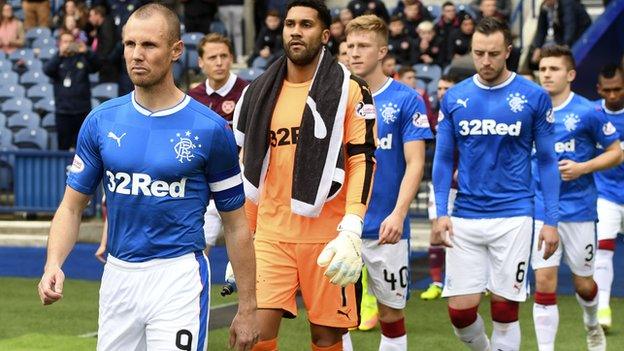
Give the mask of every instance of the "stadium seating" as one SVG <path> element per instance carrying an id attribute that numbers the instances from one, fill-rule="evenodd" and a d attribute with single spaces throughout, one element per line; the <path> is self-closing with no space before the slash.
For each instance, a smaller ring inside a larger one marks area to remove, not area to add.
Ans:
<path id="1" fill-rule="evenodd" d="M 42 119 L 41 123 L 41 127 L 49 131 L 54 131 L 56 128 L 56 118 L 54 113 L 47 113 Z"/>
<path id="2" fill-rule="evenodd" d="M 10 54 L 8 58 L 13 62 L 17 62 L 18 60 L 22 60 L 26 61 L 27 60 L 34 59 L 35 57 L 34 52 L 32 49 L 28 48 L 22 48 L 24 49 L 16 50 Z"/>
<path id="3" fill-rule="evenodd" d="M 15 84 L 10 84 L 0 85 L 0 102 L 3 102 L 9 99 L 16 97 L 24 97 L 25 95 L 25 91 L 24 87 L 18 84 L 14 83 Z"/>
<path id="4" fill-rule="evenodd" d="M 439 80 L 442 74 L 441 69 L 438 65 L 420 64 L 413 65 L 416 72 L 416 77 L 428 83 Z"/>
<path id="5" fill-rule="evenodd" d="M 29 29 L 26 33 L 25 38 L 31 43 L 32 43 L 38 39 L 46 38 L 50 38 L 52 37 L 52 33 L 50 29 L 46 27 L 37 27 Z M 35 47 L 37 46 L 32 45 Z"/>
<path id="6" fill-rule="evenodd" d="M 11 61 L 7 60 L 8 59 L 1 58 L 0 61 L 0 72 L 12 71 L 12 66 L 13 66 Z"/>
<path id="7" fill-rule="evenodd" d="M 199 63 L 198 62 L 199 58 L 197 50 L 191 49 L 190 49 L 186 51 L 187 57 L 187 69 L 192 70 L 196 73 L 200 71 Z"/>
<path id="8" fill-rule="evenodd" d="M 95 98 L 91 98 L 91 107 L 92 109 L 100 105 L 101 104 L 100 100 L 99 100 Z"/>
<path id="9" fill-rule="evenodd" d="M 95 73 L 89 74 L 89 79 L 91 87 L 93 87 L 99 83 L 99 73 L 97 72 Z"/>
<path id="10" fill-rule="evenodd" d="M 118 83 L 101 83 L 92 88 L 92 97 L 97 99 L 103 102 L 110 99 L 118 97 Z"/>
<path id="11" fill-rule="evenodd" d="M 227 30 L 224 23 L 222 21 L 218 20 L 214 20 L 210 25 L 210 32 L 215 33 L 222 34 L 220 35 L 226 36 L 228 35 Z"/>
<path id="12" fill-rule="evenodd" d="M 40 37 L 35 39 L 32 44 L 31 43 L 32 48 L 40 48 L 38 49 L 53 47 L 55 46 L 55 40 L 54 38 L 50 36 L 51 37 Z"/>
<path id="13" fill-rule="evenodd" d="M 2 113 L 0 113 L 0 128 L 4 128 L 6 126 L 7 116 Z"/>
<path id="14" fill-rule="evenodd" d="M 421 89 L 425 91 L 426 91 L 427 85 L 428 84 L 424 81 L 420 79 L 417 79 L 416 82 L 416 87 L 417 89 Z"/>
<path id="15" fill-rule="evenodd" d="M 0 126 L 0 146 L 7 146 L 12 145 L 12 131 L 7 128 L 3 126 Z"/>
<path id="16" fill-rule="evenodd" d="M 48 134 L 48 146 L 49 150 L 54 151 L 58 151 L 58 136 L 56 131 L 49 131 Z"/>
<path id="17" fill-rule="evenodd" d="M 29 59 L 24 61 L 28 71 L 42 71 L 43 69 L 43 65 L 42 61 L 37 58 L 33 58 L 35 59 Z"/>
<path id="18" fill-rule="evenodd" d="M 32 110 L 33 105 L 31 101 L 27 98 L 23 97 L 15 97 L 10 99 L 9 99 L 4 102 L 0 105 L 2 113 L 14 113 L 20 111 L 25 111 Z"/>
<path id="19" fill-rule="evenodd" d="M 181 38 L 185 45 L 185 48 L 190 49 L 196 49 L 204 34 L 199 32 L 189 32 L 191 33 L 186 33 L 182 35 L 182 38 Z"/>
<path id="20" fill-rule="evenodd" d="M 41 114 L 49 113 L 51 112 L 55 112 L 55 101 L 54 99 L 46 100 L 48 99 L 43 99 L 39 101 L 34 105 L 35 112 L 36 111 Z"/>
<path id="21" fill-rule="evenodd" d="M 27 90 L 26 95 L 29 98 L 34 102 L 36 102 L 42 99 L 54 99 L 53 92 L 53 86 L 48 83 L 41 83 L 35 85 L 31 87 Z"/>
<path id="22" fill-rule="evenodd" d="M 48 142 L 48 134 L 46 130 L 39 128 L 27 128 L 21 130 L 14 134 L 14 145 L 21 149 L 33 149 L 46 150 Z"/>
<path id="23" fill-rule="evenodd" d="M 0 82 L 2 82 L 2 84 L 17 84 L 19 79 L 19 75 L 15 72 L 11 71 L 2 71 L 4 72 L 0 72 Z"/>
<path id="24" fill-rule="evenodd" d="M 434 4 L 430 5 L 425 6 L 434 19 L 438 19 L 440 17 L 441 13 L 441 6 L 437 4 Z"/>
<path id="25" fill-rule="evenodd" d="M 8 128 L 15 132 L 24 128 L 35 128 L 39 127 L 41 121 L 39 115 L 32 111 L 23 111 L 14 114 L 8 118 L 7 125 Z"/>
<path id="26" fill-rule="evenodd" d="M 29 70 L 24 73 L 20 78 L 20 83 L 27 88 L 39 84 L 49 84 L 51 79 L 47 76 L 40 70 Z"/>
<path id="27" fill-rule="evenodd" d="M 256 68 L 251 68 L 247 69 L 243 69 L 237 72 L 237 76 L 246 81 L 250 82 L 252 81 L 261 75 L 264 71 L 264 70 Z"/>
<path id="28" fill-rule="evenodd" d="M 46 47 L 41 49 L 39 53 L 39 59 L 45 62 L 46 61 L 50 59 L 55 55 L 56 55 L 57 49 L 56 47 Z"/>

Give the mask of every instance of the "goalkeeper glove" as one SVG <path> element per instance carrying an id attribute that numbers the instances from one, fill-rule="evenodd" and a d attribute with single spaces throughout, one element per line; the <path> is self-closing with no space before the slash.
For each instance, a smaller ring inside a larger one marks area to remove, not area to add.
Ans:
<path id="1" fill-rule="evenodd" d="M 359 216 L 351 214 L 346 214 L 343 218 L 338 227 L 338 236 L 327 244 L 317 259 L 317 264 L 323 267 L 329 266 L 324 274 L 330 278 L 330 282 L 344 287 L 349 284 L 357 281 L 360 275 L 362 267 L 361 249 L 362 243 L 361 237 L 363 222 Z"/>
<path id="2" fill-rule="evenodd" d="M 231 263 L 229 261 L 226 267 L 225 278 L 225 284 L 221 292 L 221 296 L 226 296 L 231 294 L 237 291 L 237 288 L 234 274 Z"/>

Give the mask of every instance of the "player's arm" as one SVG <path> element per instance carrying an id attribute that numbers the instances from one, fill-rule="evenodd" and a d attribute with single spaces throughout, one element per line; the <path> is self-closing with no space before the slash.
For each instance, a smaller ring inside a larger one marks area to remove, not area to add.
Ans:
<path id="1" fill-rule="evenodd" d="M 452 247 L 452 243 L 450 239 L 453 233 L 450 219 L 448 216 L 448 202 L 453 176 L 455 143 L 453 122 L 446 108 L 447 95 L 442 99 L 440 113 L 438 117 L 438 129 L 436 137 L 436 145 L 433 164 L 432 177 L 435 197 L 437 218 L 433 232 L 434 238 L 436 242 L 441 242 L 444 246 Z"/>
<path id="2" fill-rule="evenodd" d="M 100 262 L 105 263 L 106 263 L 106 252 L 108 237 L 108 220 L 104 220 L 102 234 L 100 244 L 94 255 Z"/>
<path id="3" fill-rule="evenodd" d="M 424 172 L 425 150 L 425 143 L 422 139 L 405 143 L 403 147 L 406 164 L 406 170 L 401 182 L 399 193 L 395 207 L 392 213 L 381 223 L 380 232 L 379 244 L 384 244 L 388 243 L 392 244 L 396 243 L 401 239 L 403 228 L 403 222 L 408 213 L 410 204 L 415 197 L 421 181 Z"/>
<path id="4" fill-rule="evenodd" d="M 562 180 L 567 181 L 576 179 L 583 175 L 610 168 L 616 166 L 622 162 L 623 153 L 622 152 L 619 141 L 614 141 L 607 147 L 603 153 L 585 162 L 577 162 L 570 160 L 563 160 L 559 161 L 559 172 L 560 170 Z"/>
<path id="5" fill-rule="evenodd" d="M 64 275 L 61 268 L 65 260 L 72 249 L 77 239 L 83 210 L 87 206 L 90 196 L 80 193 L 67 185 L 63 199 L 56 212 L 52 221 L 48 240 L 47 253 L 47 260 L 44 269 L 44 273 L 38 287 L 39 295 L 41 300 L 44 305 L 48 305 L 53 303 L 62 298 L 64 279 Z"/>

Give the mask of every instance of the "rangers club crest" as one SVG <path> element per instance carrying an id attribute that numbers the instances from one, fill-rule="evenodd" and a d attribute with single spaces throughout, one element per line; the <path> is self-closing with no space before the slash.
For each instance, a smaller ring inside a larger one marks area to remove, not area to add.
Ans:
<path id="1" fill-rule="evenodd" d="M 570 132 L 575 130 L 577 126 L 578 122 L 580 122 L 580 120 L 579 116 L 573 113 L 569 113 L 571 114 L 567 114 L 564 118 L 564 125 L 566 129 L 566 130 Z"/>
<path id="2" fill-rule="evenodd" d="M 506 100 L 510 103 L 509 104 L 511 111 L 515 113 L 523 111 L 524 107 L 524 106 L 528 101 L 525 95 L 521 95 L 521 94 L 517 92 L 515 93 L 509 94 L 509 95 Z"/>
<path id="3" fill-rule="evenodd" d="M 222 103 L 221 108 L 224 114 L 229 114 L 233 112 L 235 108 L 235 104 L 237 104 L 232 100 L 227 100 Z"/>
<path id="4" fill-rule="evenodd" d="M 400 109 L 399 109 L 397 104 L 387 103 L 389 104 L 383 104 L 380 109 L 383 120 L 387 125 L 396 121 L 396 114 L 400 112 Z"/>
<path id="5" fill-rule="evenodd" d="M 176 154 L 176 158 L 180 163 L 184 163 L 184 161 L 190 162 L 192 158 L 194 158 L 193 150 L 198 147 L 200 148 L 202 147 L 201 143 L 196 145 L 194 142 L 199 142 L 199 137 L 197 136 L 192 137 L 191 132 L 186 130 L 183 137 L 180 133 L 176 133 L 176 137 L 179 139 L 177 143 L 174 144 L 174 151 Z M 175 139 L 170 139 L 170 143 L 174 143 Z"/>

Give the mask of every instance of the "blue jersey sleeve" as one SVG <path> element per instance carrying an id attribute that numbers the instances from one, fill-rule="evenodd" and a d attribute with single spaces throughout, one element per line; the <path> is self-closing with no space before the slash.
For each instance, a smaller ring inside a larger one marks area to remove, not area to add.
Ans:
<path id="1" fill-rule="evenodd" d="M 559 209 L 560 177 L 558 166 L 558 158 L 555 151 L 554 114 L 550 99 L 546 93 L 539 94 L 536 114 L 533 125 L 533 133 L 536 151 L 535 156 L 537 160 L 537 169 L 540 181 L 541 191 L 543 195 L 544 207 L 545 214 L 544 219 L 544 224 L 556 227 L 559 220 Z"/>
<path id="2" fill-rule="evenodd" d="M 403 117 L 401 128 L 402 138 L 404 143 L 412 141 L 428 139 L 432 139 L 433 135 L 430 128 L 426 112 L 426 108 L 423 100 L 421 96 L 414 94 L 413 98 L 408 100 L 401 116 Z"/>
<path id="3" fill-rule="evenodd" d="M 454 127 L 452 118 L 448 113 L 446 95 L 441 102 L 440 111 L 438 118 L 438 124 L 436 146 L 432 174 L 437 213 L 438 217 L 448 216 L 448 201 L 453 173 L 454 151 L 455 147 L 454 132 Z"/>
<path id="4" fill-rule="evenodd" d="M 220 211 L 230 211 L 243 207 L 245 199 L 236 145 L 232 131 L 230 130 L 225 121 L 214 131 L 206 171 L 210 190 L 215 201 L 216 208 Z"/>
<path id="5" fill-rule="evenodd" d="M 615 126 L 610 122 L 604 112 L 600 110 L 600 111 L 597 110 L 591 114 L 591 117 L 589 122 L 593 140 L 600 145 L 605 149 L 613 143 L 619 140 L 620 136 L 620 131 L 616 130 Z"/>
<path id="6" fill-rule="evenodd" d="M 73 189 L 84 194 L 93 194 L 103 175 L 103 165 L 99 145 L 98 118 L 92 113 L 86 119 L 81 128 L 78 136 L 76 152 L 67 180 L 67 185 Z"/>

